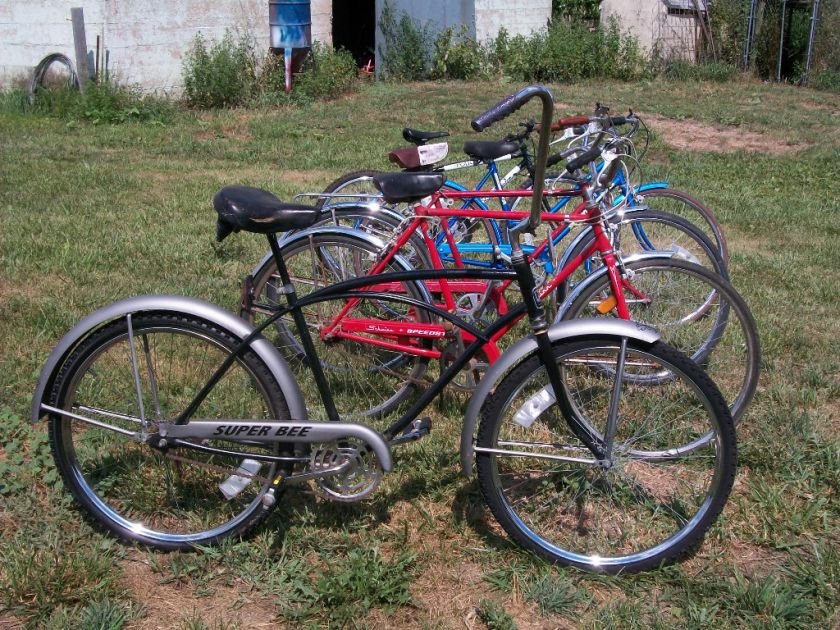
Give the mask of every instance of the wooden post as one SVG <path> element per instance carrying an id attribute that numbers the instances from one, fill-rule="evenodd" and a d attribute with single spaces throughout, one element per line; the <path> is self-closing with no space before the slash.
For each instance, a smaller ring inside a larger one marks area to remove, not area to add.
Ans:
<path id="1" fill-rule="evenodd" d="M 88 53 L 85 34 L 85 29 L 83 11 L 81 7 L 71 8 L 71 15 L 76 62 L 76 72 L 78 77 L 80 92 L 84 93 L 87 82 L 90 78 L 88 66 Z"/>

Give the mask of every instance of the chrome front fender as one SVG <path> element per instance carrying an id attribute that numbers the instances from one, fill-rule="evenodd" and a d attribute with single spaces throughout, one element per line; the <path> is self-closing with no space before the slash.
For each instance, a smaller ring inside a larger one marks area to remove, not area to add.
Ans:
<path id="1" fill-rule="evenodd" d="M 60 368 L 75 347 L 92 332 L 109 322 L 131 314 L 147 311 L 167 311 L 192 315 L 206 320 L 221 327 L 243 340 L 255 330 L 249 323 L 229 312 L 208 302 L 188 297 L 172 295 L 145 295 L 126 299 L 108 305 L 84 317 L 63 337 L 49 356 L 40 374 L 32 404 L 31 419 L 36 423 L 44 414 L 41 410 L 41 405 L 49 395 Z M 307 414 L 303 397 L 288 365 L 273 345 L 263 337 L 259 337 L 251 343 L 251 349 L 264 361 L 279 385 L 293 420 L 306 422 Z"/>
<path id="2" fill-rule="evenodd" d="M 497 384 L 513 367 L 537 351 L 537 341 L 532 335 L 521 340 L 505 351 L 483 376 L 471 398 L 467 408 L 462 429 L 460 449 L 460 457 L 463 475 L 469 476 L 472 472 L 474 458 L 473 454 L 474 438 L 481 409 L 487 397 L 494 391 Z M 593 318 L 565 321 L 551 326 L 547 334 L 552 342 L 588 336 L 627 338 L 651 344 L 660 339 L 660 334 L 653 328 L 641 323 L 610 318 Z"/>

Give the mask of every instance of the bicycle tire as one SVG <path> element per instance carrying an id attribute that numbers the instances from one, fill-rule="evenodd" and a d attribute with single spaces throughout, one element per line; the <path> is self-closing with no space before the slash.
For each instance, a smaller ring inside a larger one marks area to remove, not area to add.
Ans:
<path id="1" fill-rule="evenodd" d="M 656 211 L 663 211 L 683 217 L 699 227 L 704 234 L 714 243 L 725 265 L 729 264 L 729 254 L 728 245 L 722 228 L 715 214 L 701 202 L 685 192 L 671 188 L 652 188 L 638 193 L 642 198 L 641 205 Z"/>
<path id="2" fill-rule="evenodd" d="M 730 406 L 731 413 L 736 422 L 742 418 L 754 395 L 758 383 L 761 360 L 760 343 L 755 321 L 745 301 L 728 281 L 704 267 L 684 260 L 657 257 L 626 262 L 626 269 L 632 276 L 631 283 L 648 297 L 648 303 L 628 294 L 628 305 L 632 319 L 654 326 L 662 335 L 662 339 L 686 354 L 702 365 L 717 384 Z M 591 317 L 615 316 L 615 309 L 603 314 L 598 308 L 611 293 L 609 279 L 604 274 L 572 297 L 558 316 L 562 320 Z"/>
<path id="3" fill-rule="evenodd" d="M 374 185 L 372 179 L 382 171 L 365 169 L 347 173 L 339 177 L 326 186 L 322 192 L 326 195 L 339 193 L 346 194 L 360 193 L 358 198 L 348 197 L 338 198 L 320 197 L 315 205 L 321 212 L 333 203 L 353 201 L 367 202 L 373 197 L 381 197 L 381 194 Z"/>
<path id="4" fill-rule="evenodd" d="M 559 361 L 566 391 L 555 401 L 535 407 L 532 402 L 551 389 L 541 358 L 536 351 L 509 371 L 484 403 L 477 437 L 476 460 L 480 489 L 495 519 L 516 543 L 551 562 L 600 573 L 633 573 L 676 560 L 697 547 L 724 507 L 734 481 L 738 453 L 733 423 L 723 398 L 707 375 L 683 354 L 660 341 L 650 345 L 627 339 L 627 361 L 649 363 L 672 371 L 674 379 L 657 386 L 624 383 L 620 389 L 615 447 L 607 465 L 599 466 L 569 428 L 564 418 L 585 407 L 589 423 L 602 428 L 613 392 L 614 380 L 588 364 L 604 360 L 615 363 L 621 346 L 621 339 L 592 337 L 559 341 L 553 344 L 554 360 Z M 639 446 L 658 453 L 691 435 L 713 435 L 703 448 L 679 456 L 655 457 L 634 454 Z M 568 457 L 564 461 L 545 456 Z"/>
<path id="5" fill-rule="evenodd" d="M 377 420 L 389 415 L 408 399 L 423 381 L 428 359 L 345 339 L 321 340 L 320 327 L 331 321 L 346 303 L 344 298 L 321 301 L 304 308 L 304 313 L 336 403 L 343 417 L 363 419 L 365 423 L 380 430 L 386 427 Z M 354 235 L 323 230 L 314 232 L 306 239 L 281 244 L 281 252 L 300 300 L 316 289 L 353 277 L 365 276 L 380 253 L 377 247 Z M 307 407 L 311 409 L 320 408 L 322 400 L 311 381 L 308 362 L 291 316 L 287 315 L 276 322 L 274 342 L 289 361 L 294 373 L 301 383 Z M 367 315 L 370 320 L 430 322 L 428 311 L 366 298 L 353 311 Z M 254 277 L 253 294 L 260 297 L 265 306 L 285 306 L 285 301 L 277 290 L 280 280 L 273 260 L 269 260 L 258 277 Z M 402 282 L 394 289 L 416 300 L 428 302 L 428 297 L 418 282 Z M 382 273 L 407 270 L 393 260 Z M 417 342 L 422 349 L 429 349 L 433 340 L 425 338 Z"/>
<path id="6" fill-rule="evenodd" d="M 262 481 L 254 480 L 228 501 L 218 486 L 234 473 L 242 461 L 185 449 L 156 450 L 145 443 L 56 413 L 49 416 L 50 445 L 61 478 L 84 514 L 98 527 L 121 540 L 164 550 L 192 550 L 198 545 L 210 545 L 230 536 L 244 536 L 270 513 L 261 500 L 278 470 L 278 463 L 263 463 L 259 468 Z M 175 312 L 138 313 L 131 317 L 140 383 L 151 431 L 159 420 L 171 421 L 184 409 L 239 340 L 233 333 L 196 317 Z M 86 413 L 103 422 L 136 431 L 139 425 L 126 417 L 139 417 L 127 320 L 123 318 L 100 328 L 82 341 L 62 365 L 51 394 L 51 404 L 58 408 Z M 196 417 L 289 419 L 289 410 L 269 369 L 255 353 L 246 350 L 197 409 Z M 291 445 L 236 445 L 236 450 L 269 453 L 290 452 Z"/>
<path id="7" fill-rule="evenodd" d="M 348 194 L 359 193 L 358 198 L 348 197 L 337 198 L 323 197 L 318 200 L 316 207 L 323 212 L 329 210 L 332 204 L 350 201 L 368 202 L 372 197 L 382 197 L 380 193 L 373 183 L 373 177 L 382 172 L 373 170 L 357 170 L 341 176 L 326 186 L 323 194 Z M 490 252 L 478 260 L 483 264 L 492 259 L 492 251 L 499 241 L 490 219 L 479 219 L 462 218 L 449 220 L 455 243 L 488 243 Z M 441 191 L 462 192 L 466 189 L 444 183 Z M 441 207 L 447 207 L 457 204 L 458 200 L 440 199 Z M 478 209 L 475 201 L 462 205 L 468 209 Z M 401 212 L 405 204 L 390 204 L 396 211 Z M 431 261 L 426 256 L 424 260 L 417 259 L 432 269 Z M 451 262 L 445 251 L 440 251 L 445 263 Z M 433 232 L 432 236 L 440 240 L 440 246 L 446 247 L 446 243 Z"/>
<path id="8" fill-rule="evenodd" d="M 724 277 L 728 277 L 727 264 L 719 254 L 715 246 L 696 225 L 685 219 L 671 213 L 644 209 L 632 209 L 624 214 L 620 221 L 614 224 L 622 231 L 620 250 L 623 256 L 667 252 L 673 252 L 679 257 L 706 267 Z M 574 286 L 603 265 L 600 258 L 596 253 L 559 285 L 556 292 L 558 303 L 562 303 L 573 290 Z M 594 237 L 591 228 L 582 237 L 575 240 L 570 249 L 563 257 L 564 262 L 573 259 L 592 245 Z"/>
<path id="9" fill-rule="evenodd" d="M 386 244 L 393 238 L 399 235 L 401 221 L 391 214 L 362 206 L 347 208 L 340 208 L 327 206 L 312 227 L 345 227 L 361 231 L 377 238 Z M 432 269 L 433 264 L 425 241 L 418 232 L 410 236 L 408 242 L 401 248 L 399 253 L 411 265 L 416 268 Z"/>

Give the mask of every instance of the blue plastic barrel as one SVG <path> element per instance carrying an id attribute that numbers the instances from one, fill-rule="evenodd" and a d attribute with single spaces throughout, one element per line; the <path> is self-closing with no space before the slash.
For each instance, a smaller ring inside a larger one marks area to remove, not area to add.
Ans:
<path id="1" fill-rule="evenodd" d="M 307 0 L 269 0 L 269 9 L 270 39 L 272 49 L 310 48 L 312 44 L 311 27 L 311 3 Z"/>

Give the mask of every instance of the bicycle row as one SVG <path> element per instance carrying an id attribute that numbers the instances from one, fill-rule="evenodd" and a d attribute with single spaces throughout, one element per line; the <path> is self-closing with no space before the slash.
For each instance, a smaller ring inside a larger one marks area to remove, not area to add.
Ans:
<path id="1" fill-rule="evenodd" d="M 515 542 L 552 562 L 608 573 L 640 571 L 677 559 L 698 545 L 723 508 L 733 485 L 737 455 L 733 415 L 742 416 L 754 392 L 760 351 L 749 310 L 728 282 L 724 241 L 713 242 L 684 218 L 645 208 L 619 156 L 632 156 L 623 135 L 598 131 L 551 160 L 565 166 L 562 175 L 547 178 L 554 96 L 544 87 L 530 85 L 474 119 L 477 132 L 509 116 L 535 97 L 542 105 L 540 125 L 528 123 L 519 139 L 470 147 L 488 163 L 510 154 L 521 159 L 532 183 L 517 189 L 458 190 L 432 169 L 373 175 L 381 202 L 345 198 L 312 205 L 283 202 L 267 191 L 241 186 L 226 186 L 214 196 L 218 241 L 240 231 L 265 234 L 271 252 L 242 286 L 244 320 L 206 302 L 175 296 L 140 296 L 111 304 L 83 319 L 62 339 L 45 364 L 33 400 L 32 419 L 48 418 L 52 450 L 62 479 L 83 512 L 107 532 L 123 540 L 162 549 L 191 549 L 248 533 L 274 509 L 286 486 L 314 484 L 325 499 L 354 502 L 370 495 L 394 464 L 392 449 L 428 435 L 433 423 L 420 415 L 450 383 L 471 393 L 461 432 L 460 457 L 465 475 L 476 469 L 482 494 L 494 517 Z M 645 254 L 625 257 L 620 238 L 627 227 Z M 573 226 L 586 227 L 564 254 L 557 245 Z M 527 157 L 522 147 L 536 134 L 539 147 Z M 530 212 L 517 209 L 522 198 L 531 199 Z M 497 210 L 485 200 L 502 199 Z"/>

